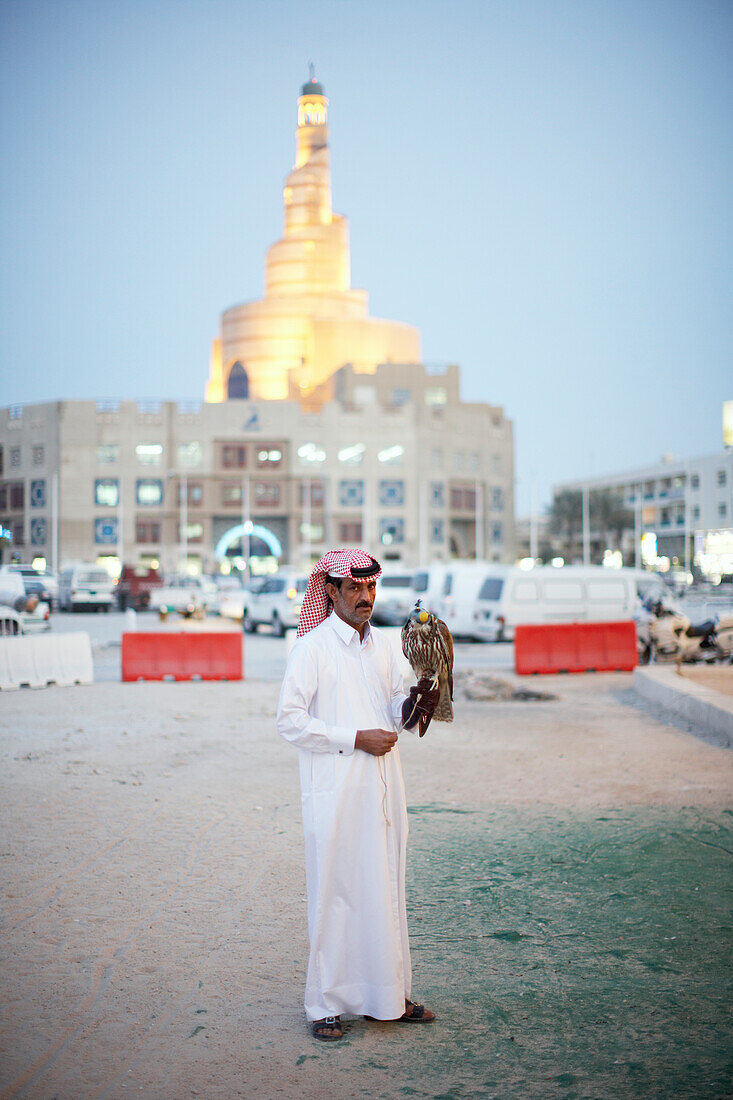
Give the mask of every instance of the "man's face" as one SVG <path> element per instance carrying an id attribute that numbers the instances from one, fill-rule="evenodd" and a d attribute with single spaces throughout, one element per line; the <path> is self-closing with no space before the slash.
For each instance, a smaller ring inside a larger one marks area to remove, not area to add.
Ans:
<path id="1" fill-rule="evenodd" d="M 358 630 L 368 622 L 372 613 L 376 591 L 376 579 L 372 579 L 359 583 L 348 577 L 342 581 L 340 588 L 330 583 L 326 583 L 326 592 L 332 601 L 335 613 L 342 619 Z"/>

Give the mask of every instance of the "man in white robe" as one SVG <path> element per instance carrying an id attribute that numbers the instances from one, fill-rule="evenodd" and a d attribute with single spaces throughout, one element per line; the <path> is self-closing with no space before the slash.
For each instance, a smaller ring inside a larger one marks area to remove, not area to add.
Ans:
<path id="1" fill-rule="evenodd" d="M 277 718 L 278 733 L 299 749 L 307 882 L 310 949 L 304 1006 L 316 1038 L 328 1041 L 342 1038 L 341 1013 L 422 1023 L 434 1019 L 433 1013 L 411 1001 L 411 971 L 405 900 L 405 858 L 408 827 L 404 788 L 397 746 L 398 729 L 416 724 L 420 712 L 432 715 L 438 696 L 425 681 L 404 695 L 401 672 L 388 639 L 369 625 L 380 567 L 368 554 L 343 550 L 329 552 L 314 569 L 303 601 L 297 640 L 290 655 L 282 687 Z"/>

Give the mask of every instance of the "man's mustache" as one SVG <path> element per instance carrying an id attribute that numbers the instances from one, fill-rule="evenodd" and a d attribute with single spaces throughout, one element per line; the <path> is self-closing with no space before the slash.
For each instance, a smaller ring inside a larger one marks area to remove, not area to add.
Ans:
<path id="1" fill-rule="evenodd" d="M 366 601 L 361 601 L 356 605 L 357 609 L 363 607 L 370 608 L 374 605 L 370 602 Z"/>

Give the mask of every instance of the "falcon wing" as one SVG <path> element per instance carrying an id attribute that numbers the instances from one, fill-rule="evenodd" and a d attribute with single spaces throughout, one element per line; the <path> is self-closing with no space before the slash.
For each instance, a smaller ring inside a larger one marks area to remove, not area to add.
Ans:
<path id="1" fill-rule="evenodd" d="M 453 699 L 453 674 L 454 652 L 453 638 L 449 629 L 444 621 L 437 619 L 438 631 L 438 637 L 436 641 L 438 645 L 443 651 L 448 679 L 451 699 Z"/>

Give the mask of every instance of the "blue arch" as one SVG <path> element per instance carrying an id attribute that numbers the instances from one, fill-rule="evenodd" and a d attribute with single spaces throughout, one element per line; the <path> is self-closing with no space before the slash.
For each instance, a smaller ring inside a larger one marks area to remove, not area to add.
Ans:
<path id="1" fill-rule="evenodd" d="M 237 361 L 232 367 L 228 377 L 227 392 L 228 399 L 248 399 L 249 395 L 249 381 L 247 373 L 241 362 Z"/>
<path id="2" fill-rule="evenodd" d="M 281 544 L 275 535 L 268 529 L 260 525 L 250 523 L 246 524 L 239 524 L 229 529 L 219 540 L 214 551 L 216 558 L 220 560 L 224 558 L 228 549 L 235 543 L 241 541 L 245 535 L 255 536 L 264 541 L 271 551 L 273 556 L 279 559 L 283 554 Z"/>

